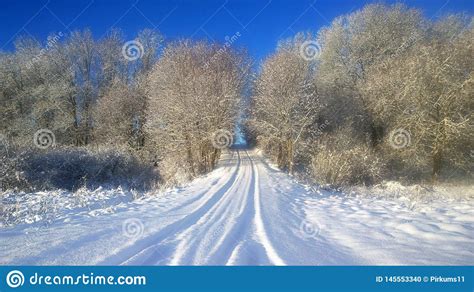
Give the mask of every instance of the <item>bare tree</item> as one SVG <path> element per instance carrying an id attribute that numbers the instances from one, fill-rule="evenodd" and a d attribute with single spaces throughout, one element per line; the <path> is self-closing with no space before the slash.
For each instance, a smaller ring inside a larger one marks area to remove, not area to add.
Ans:
<path id="1" fill-rule="evenodd" d="M 122 51 L 125 42 L 119 31 L 114 31 L 105 39 L 101 43 L 102 76 L 101 93 L 99 97 L 98 105 L 95 111 L 95 115 L 97 142 L 104 143 L 126 145 L 137 149 L 143 147 L 145 143 L 145 137 L 144 126 L 146 121 L 147 101 L 147 77 L 157 58 L 157 53 L 163 39 L 159 32 L 146 29 L 139 33 L 136 41 L 139 45 L 138 59 L 131 61 L 126 59 Z"/>
<path id="2" fill-rule="evenodd" d="M 253 125 L 261 142 L 266 144 L 271 153 L 275 155 L 279 167 L 288 169 L 291 174 L 294 169 L 295 156 L 303 145 L 306 139 L 315 133 L 319 110 L 321 106 L 314 82 L 314 63 L 303 58 L 300 54 L 300 47 L 305 40 L 304 35 L 298 35 L 292 40 L 281 43 L 276 53 L 267 59 L 262 66 L 261 73 L 256 80 L 255 93 L 253 100 Z"/>
<path id="3" fill-rule="evenodd" d="M 331 115 L 339 124 L 348 123 L 360 131 L 368 134 L 371 142 L 374 146 L 381 141 L 383 133 L 383 126 L 375 123 L 371 115 L 369 100 L 361 92 L 365 85 L 368 68 L 374 64 L 389 62 L 408 48 L 421 37 L 425 24 L 420 11 L 409 8 L 402 4 L 389 5 L 379 4 L 370 4 L 361 9 L 350 14 L 341 16 L 335 19 L 329 27 L 322 29 L 319 33 L 319 39 L 322 49 L 318 71 L 318 83 L 324 95 L 332 97 Z"/>
<path id="4" fill-rule="evenodd" d="M 387 125 L 387 130 L 392 131 L 399 129 L 405 129 L 411 141 L 396 151 L 392 150 L 389 154 L 410 164 L 416 163 L 424 169 L 431 168 L 431 175 L 435 180 L 440 174 L 443 166 L 451 165 L 465 170 L 469 169 L 469 153 L 474 137 L 473 130 L 473 102 L 472 98 L 473 86 L 473 66 L 471 61 L 473 52 L 473 31 L 472 20 L 452 15 L 442 19 L 438 23 L 434 23 L 421 40 L 414 45 L 413 49 L 388 63 L 380 64 L 371 68 L 364 92 L 371 101 L 372 112 Z M 387 141 L 392 142 L 389 135 Z"/>
<path id="5" fill-rule="evenodd" d="M 220 149 L 213 147 L 212 141 L 214 133 L 219 130 L 232 131 L 236 122 L 239 104 L 242 92 L 247 80 L 250 66 L 245 54 L 230 48 L 204 42 L 194 42 L 187 40 L 169 44 L 164 50 L 162 56 L 149 75 L 149 92 L 150 96 L 148 113 L 147 126 L 149 132 L 160 152 L 160 156 L 175 165 L 175 169 L 183 168 L 192 175 L 211 169 L 215 164 L 220 153 Z"/>
<path id="6" fill-rule="evenodd" d="M 46 51 L 41 44 L 30 38 L 21 38 L 16 41 L 16 53 L 5 55 L 1 62 L 3 66 L 1 70 L 3 75 L 2 98 L 4 105 L 2 109 L 5 120 L 6 131 L 19 145 L 30 145 L 35 131 L 42 128 L 47 128 L 55 131 L 61 139 L 67 136 L 68 127 L 66 125 L 69 118 L 64 97 L 69 94 L 70 90 L 69 84 L 61 77 L 65 75 L 58 63 L 53 61 L 56 57 L 56 45 L 47 47 Z"/>

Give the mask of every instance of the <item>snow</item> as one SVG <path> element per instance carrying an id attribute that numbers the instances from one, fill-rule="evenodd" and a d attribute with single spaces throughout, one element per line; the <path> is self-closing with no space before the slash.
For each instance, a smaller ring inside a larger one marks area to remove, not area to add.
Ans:
<path id="1" fill-rule="evenodd" d="M 108 213 L 119 207 L 124 207 L 125 205 L 120 203 L 129 202 L 140 195 L 133 191 L 124 191 L 120 188 L 111 190 L 107 189 L 99 188 L 93 191 L 82 188 L 74 192 L 59 190 L 51 192 L 19 193 L 8 191 L 1 194 L 0 201 L 2 209 L 6 209 L 0 222 L 0 227 L 4 225 L 14 225 L 24 223 L 28 224 L 41 221 L 45 224 L 52 220 L 59 219 L 63 219 L 73 213 L 77 213 L 81 211 L 87 211 L 91 214 Z M 5 212 L 9 210 L 12 212 Z"/>
<path id="2" fill-rule="evenodd" d="M 73 193 L 62 191 L 16 195 L 12 193 L 4 194 L 3 203 L 20 197 L 14 224 L 0 227 L 0 264 L 19 265 L 59 264 L 64 265 L 349 265 L 471 265 L 474 261 L 474 205 L 470 197 L 449 198 L 435 197 L 428 202 L 412 200 L 408 194 L 413 190 L 393 187 L 389 190 L 403 189 L 403 194 L 391 197 L 381 195 L 387 192 L 387 186 L 377 186 L 375 199 L 365 194 L 370 189 L 359 189 L 348 195 L 321 188 L 315 190 L 295 182 L 292 178 L 272 167 L 255 151 L 237 149 L 225 154 L 216 170 L 185 185 L 162 193 L 146 194 L 135 200 L 139 194 L 117 190 L 99 189 L 90 193 L 85 190 Z M 42 204 L 51 207 L 30 211 L 47 198 L 54 198 L 54 204 Z"/>

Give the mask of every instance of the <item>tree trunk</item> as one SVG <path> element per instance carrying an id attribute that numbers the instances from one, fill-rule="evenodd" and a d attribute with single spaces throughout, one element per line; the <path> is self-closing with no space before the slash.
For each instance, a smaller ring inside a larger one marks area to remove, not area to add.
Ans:
<path id="1" fill-rule="evenodd" d="M 294 149 L 293 144 L 291 140 L 288 140 L 287 143 L 288 153 L 287 162 L 288 170 L 290 174 L 293 174 L 294 168 Z"/>
<path id="2" fill-rule="evenodd" d="M 434 154 L 433 156 L 432 175 L 432 179 L 433 181 L 437 181 L 439 177 L 442 167 L 442 154 L 441 150 L 437 150 Z"/>
<path id="3" fill-rule="evenodd" d="M 280 169 L 284 168 L 283 159 L 284 161 L 283 154 L 283 149 L 281 141 L 278 145 L 278 151 L 277 162 L 278 166 Z"/>
<path id="4" fill-rule="evenodd" d="M 195 175 L 194 165 L 193 161 L 192 152 L 192 147 L 189 135 L 186 135 L 186 141 L 187 157 L 187 161 L 189 169 L 190 174 L 193 176 Z"/>
<path id="5" fill-rule="evenodd" d="M 438 128 L 436 132 L 437 134 L 434 145 L 434 151 L 432 159 L 433 159 L 432 172 L 432 178 L 433 182 L 437 181 L 441 172 L 442 166 L 443 155 L 443 151 L 446 139 L 445 123 L 445 119 L 438 118 L 439 124 Z M 437 117 L 441 117 L 439 107 L 437 107 Z"/>
<path id="6" fill-rule="evenodd" d="M 215 167 L 217 163 L 217 159 L 219 155 L 219 150 L 215 148 L 212 154 L 212 168 L 214 168 Z"/>

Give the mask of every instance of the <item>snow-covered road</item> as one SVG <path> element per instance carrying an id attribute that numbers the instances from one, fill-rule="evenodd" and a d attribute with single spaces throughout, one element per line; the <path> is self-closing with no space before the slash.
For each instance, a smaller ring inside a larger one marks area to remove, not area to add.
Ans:
<path id="1" fill-rule="evenodd" d="M 217 169 L 183 187 L 174 189 L 157 196 L 90 210 L 74 210 L 45 226 L 38 223 L 0 229 L 0 264 L 143 265 L 306 265 L 425 264 L 472 265 L 474 261 L 474 222 L 472 201 L 460 202 L 441 201 L 414 208 L 398 201 L 346 196 L 325 191 L 316 192 L 295 182 L 287 175 L 269 166 L 255 150 L 235 149 L 224 155 Z"/>

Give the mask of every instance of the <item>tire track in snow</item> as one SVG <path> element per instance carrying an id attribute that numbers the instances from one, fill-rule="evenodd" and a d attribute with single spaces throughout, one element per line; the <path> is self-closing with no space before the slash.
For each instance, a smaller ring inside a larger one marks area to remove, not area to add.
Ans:
<path id="1" fill-rule="evenodd" d="M 156 259 L 165 257 L 166 255 L 160 252 L 157 247 L 164 240 L 195 224 L 199 219 L 221 199 L 224 194 L 219 191 L 228 188 L 236 182 L 240 169 L 241 162 L 240 153 L 237 151 L 237 163 L 234 171 L 229 179 L 222 185 L 214 185 L 206 195 L 207 200 L 189 214 L 178 220 L 166 226 L 155 233 L 138 240 L 125 248 L 118 251 L 99 263 L 101 265 L 108 265 L 127 264 L 136 257 L 137 257 L 153 248 L 153 252 L 151 258 Z M 146 261 L 150 262 L 150 257 L 147 257 Z"/>
<path id="2" fill-rule="evenodd" d="M 225 192 L 215 204 L 192 225 L 169 236 L 163 241 L 148 248 L 124 262 L 126 264 L 142 264 L 149 265 L 158 264 L 157 259 L 164 256 L 160 249 L 168 249 L 170 254 L 169 259 L 159 264 L 178 265 L 197 265 L 201 264 L 212 265 L 221 265 L 229 259 L 233 251 L 232 247 L 244 240 L 244 235 L 249 237 L 253 234 L 252 225 L 253 211 L 253 200 L 249 194 L 253 194 L 253 170 L 251 166 L 250 156 L 245 159 L 240 157 L 240 151 L 236 150 L 240 165 L 239 172 L 231 185 L 227 183 L 215 193 Z M 255 255 L 244 249 L 243 253 L 255 263 L 259 263 L 262 258 L 261 254 Z M 262 246 L 259 250 L 264 250 Z M 251 202 L 252 206 L 248 207 Z"/>
<path id="3" fill-rule="evenodd" d="M 47 228 L 41 229 L 41 235 L 32 239 L 23 227 L 0 230 L 2 262 L 10 265 L 39 264 L 84 265 L 106 265 L 127 264 L 142 265 L 165 264 L 174 259 L 178 264 L 248 265 L 350 265 L 385 264 L 437 265 L 469 264 L 473 259 L 471 228 L 472 204 L 460 203 L 446 206 L 446 201 L 436 202 L 433 211 L 418 213 L 394 201 L 345 197 L 329 192 L 321 192 L 317 195 L 295 181 L 286 174 L 271 167 L 262 156 L 255 151 L 235 150 L 224 155 L 216 170 L 191 182 L 185 187 L 165 193 L 162 198 L 149 198 L 145 201 L 133 202 L 111 214 L 105 214 L 95 217 L 80 213 L 72 213 L 67 222 L 55 222 Z M 129 239 L 124 236 L 121 227 L 123 221 L 130 218 L 140 219 L 144 224 L 144 234 L 139 238 Z M 308 236 L 302 226 L 303 219 L 318 226 L 321 232 Z M 33 246 L 22 244 L 30 239 L 34 240 Z"/>
<path id="4" fill-rule="evenodd" d="M 210 256 L 216 253 L 216 249 L 220 247 L 220 241 L 227 236 L 231 236 L 232 222 L 236 203 L 239 203 L 233 195 L 238 194 L 239 188 L 247 182 L 248 171 L 244 160 L 240 158 L 240 153 L 237 149 L 239 156 L 241 166 L 237 177 L 231 185 L 226 188 L 222 188 L 218 191 L 223 193 L 221 199 L 211 208 L 192 226 L 178 235 L 176 239 L 179 241 L 172 258 L 170 265 L 179 265 L 184 263 L 193 264 L 209 264 Z M 222 233 L 219 231 L 227 231 Z"/>
<path id="5" fill-rule="evenodd" d="M 218 184 L 222 181 L 226 181 L 222 179 L 226 177 L 225 176 L 218 178 L 215 183 L 210 186 L 210 187 L 205 189 L 198 193 L 200 194 L 192 198 L 181 204 L 167 211 L 167 212 L 171 212 L 182 209 L 187 206 L 192 204 L 198 201 L 209 192 L 214 185 L 220 185 Z M 232 152 L 231 154 L 232 154 L 229 160 L 232 160 L 236 154 L 236 152 Z M 233 169 L 229 168 L 225 172 L 231 174 Z M 239 155 L 238 151 L 237 153 L 237 157 Z"/>
<path id="6" fill-rule="evenodd" d="M 216 265 L 243 261 L 254 264 L 263 263 L 278 265 L 284 265 L 285 263 L 276 252 L 267 235 L 261 213 L 260 190 L 258 174 L 252 156 L 245 150 L 245 157 L 240 157 L 240 152 L 237 150 L 240 167 L 232 183 L 228 182 L 215 193 L 221 198 L 205 212 L 200 214 L 193 224 L 181 229 L 173 234 L 168 234 L 167 238 L 161 242 L 151 246 L 127 260 L 126 264 L 156 264 L 159 258 L 164 258 L 160 250 L 168 250 L 169 258 L 161 263 L 173 265 L 196 264 Z"/>
<path id="7" fill-rule="evenodd" d="M 261 208 L 260 186 L 259 179 L 259 173 L 257 168 L 252 160 L 246 150 L 246 153 L 250 160 L 255 179 L 254 196 L 254 201 L 255 213 L 254 222 L 256 229 L 256 234 L 260 240 L 260 242 L 264 247 L 270 260 L 276 265 L 285 265 L 285 263 L 280 257 L 274 248 L 269 239 L 266 233 L 262 217 Z"/>
<path id="8" fill-rule="evenodd" d="M 208 264 L 220 264 L 228 262 L 233 252 L 239 243 L 246 240 L 252 233 L 252 215 L 254 211 L 253 204 L 253 200 L 250 195 L 253 191 L 253 180 L 254 178 L 251 167 L 249 167 L 251 162 L 248 158 L 244 164 L 249 164 L 244 169 L 246 170 L 243 182 L 239 187 L 232 190 L 232 205 L 234 206 L 232 220 L 230 220 L 223 214 L 221 221 L 226 223 L 226 232 L 225 236 L 221 236 L 217 242 L 215 243 L 211 253 L 207 260 Z M 254 260 L 254 255 L 250 254 L 248 250 L 243 251 Z"/>
<path id="9" fill-rule="evenodd" d="M 260 213 L 259 178 L 252 157 L 245 151 L 246 158 L 241 158 L 241 173 L 232 185 L 227 189 L 226 193 L 220 201 L 204 215 L 202 219 L 177 238 L 179 242 L 172 260 L 170 264 L 174 265 L 185 264 L 202 264 L 213 265 L 225 263 L 231 264 L 243 260 L 252 264 L 266 263 L 280 266 L 285 264 L 273 247 L 265 231 L 262 217 Z"/>

